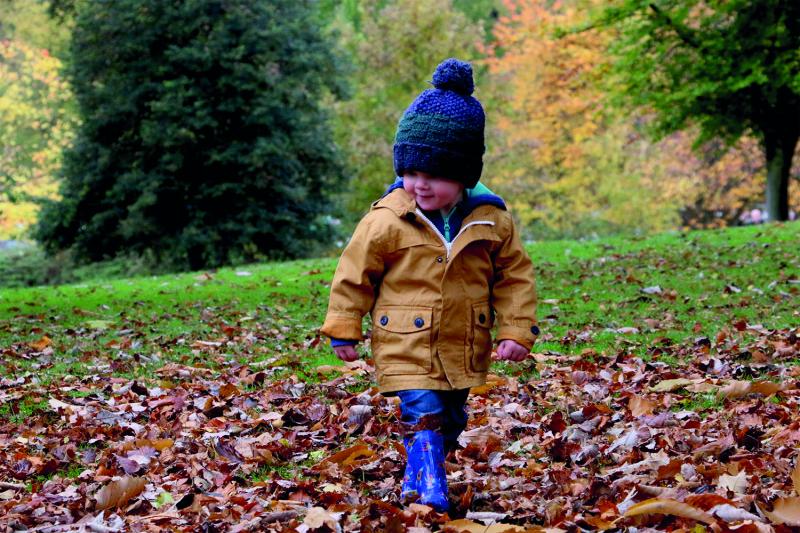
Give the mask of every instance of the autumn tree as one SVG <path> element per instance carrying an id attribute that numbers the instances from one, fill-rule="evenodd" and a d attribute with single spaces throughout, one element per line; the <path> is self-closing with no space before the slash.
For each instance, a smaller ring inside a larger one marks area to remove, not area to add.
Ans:
<path id="1" fill-rule="evenodd" d="M 628 140 L 633 128 L 606 109 L 601 82 L 604 75 L 604 51 L 611 36 L 598 30 L 562 35 L 558 31 L 586 20 L 585 2 L 552 2 L 545 0 L 510 0 L 505 3 L 508 15 L 500 18 L 494 29 L 494 41 L 487 51 L 487 64 L 492 80 L 492 90 L 497 100 L 489 113 L 491 130 L 488 144 L 487 180 L 508 198 L 516 213 L 536 236 L 584 235 L 635 229 L 649 231 L 667 228 L 675 221 L 676 206 L 662 200 L 655 180 L 643 174 L 638 150 L 630 150 Z"/>
<path id="2" fill-rule="evenodd" d="M 438 63 L 445 58 L 453 56 L 468 60 L 475 58 L 475 45 L 482 37 L 481 26 L 472 22 L 449 1 L 431 0 L 408 0 L 400 1 L 364 0 L 359 3 L 358 28 L 351 17 L 341 17 L 337 23 L 345 47 L 353 57 L 354 69 L 351 79 L 354 93 L 352 99 L 336 105 L 335 136 L 346 153 L 349 179 L 343 198 L 352 219 L 359 217 L 369 204 L 377 198 L 394 178 L 392 163 L 392 145 L 397 123 L 403 111 L 420 92 L 428 87 L 422 80 L 429 79 Z"/>
<path id="3" fill-rule="evenodd" d="M 789 213 L 788 194 L 792 160 L 800 133 L 800 4 L 795 0 L 733 0 L 726 2 L 709 2 L 705 0 L 617 0 L 603 10 L 598 23 L 612 26 L 619 35 L 610 48 L 618 103 L 625 108 L 642 107 L 654 111 L 653 131 L 660 135 L 698 125 L 700 143 L 718 137 L 731 142 L 749 132 L 759 139 L 766 159 L 767 176 L 766 201 L 770 220 L 786 220 Z"/>
<path id="4" fill-rule="evenodd" d="M 332 209 L 330 194 L 337 188 L 342 172 L 320 101 L 328 94 L 344 94 L 335 44 L 323 36 L 315 8 L 310 1 L 190 0 L 170 3 L 159 0 L 118 0 L 114 2 L 79 2 L 69 70 L 78 101 L 82 122 L 75 144 L 66 154 L 60 201 L 46 205 L 37 234 L 49 251 L 71 249 L 82 259 L 98 260 L 124 253 L 146 254 L 179 268 L 200 268 L 270 256 L 298 256 L 313 253 L 315 244 L 330 240 L 331 225 L 325 219 Z"/>
<path id="5" fill-rule="evenodd" d="M 0 146 L 4 147 L 0 153 L 0 238 L 17 237 L 35 220 L 37 208 L 34 198 L 53 195 L 56 187 L 55 176 L 61 165 L 61 153 L 71 140 L 76 120 L 71 88 L 62 74 L 62 54 L 65 50 L 68 36 L 67 29 L 48 18 L 45 6 L 38 3 L 6 0 L 0 3 Z"/>

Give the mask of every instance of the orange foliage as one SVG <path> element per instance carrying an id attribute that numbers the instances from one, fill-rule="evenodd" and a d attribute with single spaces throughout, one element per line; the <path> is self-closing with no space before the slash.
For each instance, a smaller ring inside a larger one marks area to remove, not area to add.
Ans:
<path id="1" fill-rule="evenodd" d="M 494 144 L 489 146 L 487 180 L 508 197 L 511 205 L 524 224 L 537 227 L 547 226 L 551 233 L 579 235 L 633 228 L 647 231 L 669 227 L 670 212 L 622 156 L 628 134 L 606 111 L 600 83 L 604 75 L 604 52 L 611 35 L 597 29 L 558 36 L 559 29 L 577 26 L 586 21 L 586 3 L 539 0 L 506 0 L 508 15 L 499 19 L 494 29 L 495 42 L 485 50 L 487 67 L 494 83 L 495 96 L 500 101 L 489 115 Z"/>
<path id="2" fill-rule="evenodd" d="M 597 31 L 589 31 L 557 38 L 554 33 L 558 28 L 575 24 L 581 15 L 576 6 L 542 0 L 506 0 L 505 4 L 510 15 L 500 18 L 495 27 L 495 42 L 486 50 L 488 71 L 504 86 L 507 97 L 505 110 L 496 125 L 504 132 L 506 144 L 515 145 L 522 142 L 534 150 L 537 166 L 570 169 L 580 165 L 583 154 L 581 143 L 597 133 L 599 126 L 595 115 L 599 112 L 602 95 L 597 89 L 596 82 L 603 73 L 595 67 L 601 62 L 606 36 Z"/>
<path id="3" fill-rule="evenodd" d="M 500 18 L 494 28 L 495 41 L 483 50 L 493 92 L 488 101 L 490 136 L 486 181 L 507 197 L 516 214 L 530 228 L 548 227 L 551 234 L 581 236 L 596 232 L 627 230 L 646 232 L 677 227 L 717 227 L 739 223 L 742 214 L 763 202 L 765 172 L 763 155 L 757 140 L 746 136 L 730 149 L 712 142 L 695 151 L 691 147 L 695 137 L 691 131 L 678 132 L 657 143 L 639 133 L 645 121 L 642 110 L 612 110 L 606 101 L 603 86 L 606 76 L 605 59 L 607 46 L 614 37 L 610 30 L 593 29 L 579 32 L 558 32 L 585 24 L 588 11 L 600 0 L 505 0 L 507 15 Z M 790 203 L 798 206 L 800 183 L 793 179 Z"/>

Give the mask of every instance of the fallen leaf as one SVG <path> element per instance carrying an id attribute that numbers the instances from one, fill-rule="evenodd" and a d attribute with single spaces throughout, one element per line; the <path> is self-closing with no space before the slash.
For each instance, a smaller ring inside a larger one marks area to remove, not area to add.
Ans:
<path id="1" fill-rule="evenodd" d="M 721 519 L 728 523 L 749 520 L 760 522 L 764 520 L 762 518 L 743 509 L 734 506 L 730 504 L 725 503 L 723 504 L 717 505 L 709 510 L 708 513 Z"/>
<path id="2" fill-rule="evenodd" d="M 526 531 L 524 527 L 508 524 L 502 524 L 498 523 L 487 526 L 467 519 L 457 519 L 443 524 L 443 531 L 457 533 L 509 533 Z"/>
<path id="3" fill-rule="evenodd" d="M 113 322 L 106 320 L 90 320 L 85 322 L 88 327 L 94 329 L 101 329 L 99 330 L 109 329 L 113 324 Z"/>
<path id="4" fill-rule="evenodd" d="M 736 380 L 729 383 L 725 386 L 719 389 L 717 396 L 721 398 L 733 399 L 745 396 L 751 392 L 752 382 L 748 381 L 740 381 Z"/>
<path id="5" fill-rule="evenodd" d="M 798 458 L 794 468 L 791 473 L 791 478 L 793 483 L 793 487 L 796 494 L 800 495 L 800 458 Z"/>
<path id="6" fill-rule="evenodd" d="M 371 405 L 351 405 L 349 410 L 347 423 L 350 425 L 359 426 L 363 424 L 372 417 L 373 409 Z"/>
<path id="7" fill-rule="evenodd" d="M 316 529 L 321 527 L 324 525 L 334 531 L 341 531 L 341 527 L 338 522 L 343 514 L 342 512 L 331 513 L 320 507 L 311 507 L 307 513 L 303 523 L 311 529 Z"/>
<path id="8" fill-rule="evenodd" d="M 39 340 L 29 343 L 29 346 L 36 351 L 39 352 L 43 351 L 46 348 L 52 345 L 52 341 L 49 337 L 45 335 L 40 338 Z"/>
<path id="9" fill-rule="evenodd" d="M 630 409 L 632 416 L 637 417 L 644 415 L 652 414 L 656 405 L 656 404 L 644 397 L 633 395 L 629 398 L 628 407 Z"/>
<path id="10" fill-rule="evenodd" d="M 685 499 L 685 503 L 703 510 L 707 511 L 721 504 L 734 504 L 731 500 L 716 494 L 710 493 L 711 494 L 688 495 Z"/>
<path id="11" fill-rule="evenodd" d="M 74 409 L 76 406 L 69 404 L 54 398 L 50 398 L 48 401 L 48 406 L 55 410 L 62 409 Z"/>
<path id="12" fill-rule="evenodd" d="M 466 448 L 470 443 L 481 447 L 485 445 L 492 436 L 496 436 L 493 430 L 489 425 L 485 426 L 481 426 L 461 433 L 458 438 L 458 443 Z"/>
<path id="13" fill-rule="evenodd" d="M 776 393 L 785 389 L 785 384 L 783 384 L 767 381 L 761 381 L 757 382 L 753 382 L 751 389 L 752 393 L 759 393 L 768 396 L 772 395 Z"/>
<path id="14" fill-rule="evenodd" d="M 124 505 L 133 498 L 142 493 L 147 482 L 145 478 L 125 476 L 120 479 L 112 482 L 102 488 L 96 493 L 95 498 L 97 502 L 97 509 L 102 510 Z"/>
<path id="15" fill-rule="evenodd" d="M 699 509 L 687 504 L 671 499 L 652 498 L 632 506 L 625 513 L 622 517 L 627 517 L 651 514 L 663 514 L 679 516 L 710 524 L 715 523 L 715 519 L 709 514 Z"/>
<path id="16" fill-rule="evenodd" d="M 174 499 L 171 493 L 167 492 L 161 492 L 157 497 L 153 505 L 157 508 L 161 507 L 165 505 L 173 503 Z"/>
<path id="17" fill-rule="evenodd" d="M 508 516 L 506 513 L 486 512 L 474 512 L 470 511 L 466 513 L 466 518 L 470 520 L 475 520 L 483 522 L 485 524 L 489 524 L 496 523 L 504 519 Z"/>
<path id="18" fill-rule="evenodd" d="M 718 485 L 721 488 L 740 494 L 745 494 L 748 484 L 746 471 L 741 471 L 735 476 L 724 474 L 720 475 Z"/>
<path id="19" fill-rule="evenodd" d="M 323 460 L 318 466 L 328 463 L 334 463 L 342 466 L 346 466 L 350 465 L 359 459 L 374 457 L 375 453 L 365 443 L 360 443 L 336 453 Z"/>
<path id="20" fill-rule="evenodd" d="M 493 389 L 506 383 L 506 379 L 496 375 L 488 374 L 486 380 L 486 384 L 470 388 L 470 395 L 485 395 Z M 495 354 L 491 355 L 494 359 Z"/>
<path id="21" fill-rule="evenodd" d="M 755 382 L 738 380 L 731 382 L 727 385 L 719 390 L 718 396 L 722 398 L 734 399 L 745 396 L 751 393 L 763 394 L 767 397 L 785 389 L 785 385 L 769 381 L 761 381 Z"/>
<path id="22" fill-rule="evenodd" d="M 774 502 L 773 511 L 764 513 L 775 523 L 781 525 L 783 524 L 791 526 L 800 526 L 800 497 L 787 497 L 785 498 L 779 498 Z"/>
<path id="23" fill-rule="evenodd" d="M 680 388 L 685 387 L 694 383 L 694 381 L 684 378 L 677 378 L 675 379 L 671 379 L 663 380 L 654 386 L 651 386 L 648 390 L 651 392 L 671 392 Z"/>
<path id="24" fill-rule="evenodd" d="M 240 394 L 242 392 L 236 386 L 230 383 L 226 383 L 226 384 L 219 388 L 219 396 L 222 398 L 227 399 Z"/>

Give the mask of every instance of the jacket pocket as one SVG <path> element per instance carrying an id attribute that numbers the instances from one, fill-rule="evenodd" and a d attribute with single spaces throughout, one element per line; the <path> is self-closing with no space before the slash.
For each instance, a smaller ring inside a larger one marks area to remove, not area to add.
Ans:
<path id="1" fill-rule="evenodd" d="M 376 307 L 373 313 L 372 351 L 378 373 L 385 375 L 426 374 L 430 372 L 432 365 L 431 340 L 433 307 L 391 305 Z"/>
<path id="2" fill-rule="evenodd" d="M 471 338 L 472 338 L 470 354 L 470 369 L 474 372 L 486 372 L 490 366 L 491 360 L 492 345 L 491 330 L 493 323 L 493 314 L 490 306 L 488 302 L 480 302 L 472 305 Z"/>

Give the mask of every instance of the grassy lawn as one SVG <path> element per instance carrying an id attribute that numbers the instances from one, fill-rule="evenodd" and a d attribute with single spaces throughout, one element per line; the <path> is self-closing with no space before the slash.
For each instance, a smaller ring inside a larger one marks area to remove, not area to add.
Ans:
<path id="1" fill-rule="evenodd" d="M 127 279 L 112 279 L 65 286 L 0 290 L 0 346 L 5 347 L 4 376 L 17 378 L 33 371 L 39 379 L 57 379 L 62 376 L 104 373 L 125 377 L 144 376 L 167 361 L 204 365 L 214 370 L 227 361 L 258 362 L 280 354 L 298 358 L 304 367 L 337 364 L 316 332 L 324 317 L 329 282 L 337 261 L 325 259 L 251 265 L 219 271 Z M 625 348 L 646 357 L 654 340 L 679 342 L 689 335 L 711 337 L 741 321 L 774 329 L 785 328 L 800 322 L 797 303 L 800 286 L 800 256 L 797 252 L 800 224 L 757 226 L 719 231 L 667 234 L 645 239 L 611 239 L 587 242 L 555 241 L 537 243 L 527 247 L 536 267 L 542 335 L 535 351 L 577 355 L 588 350 L 606 354 Z M 51 342 L 45 356 L 26 357 L 25 352 L 36 342 Z M 217 346 L 197 343 L 224 343 L 226 350 L 208 350 Z M 219 352 L 222 357 L 206 358 L 208 351 Z"/>

